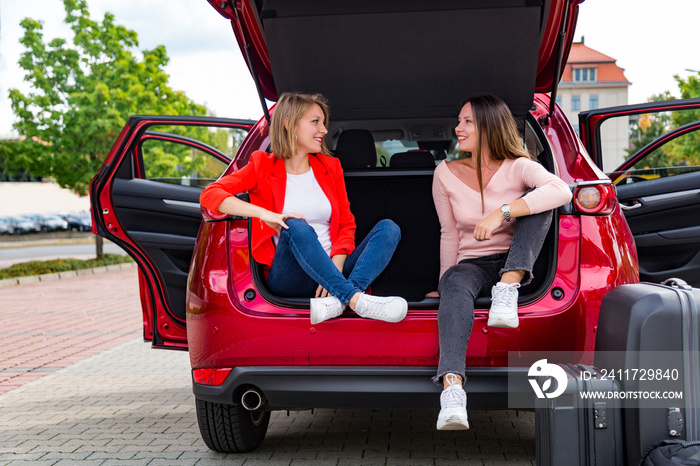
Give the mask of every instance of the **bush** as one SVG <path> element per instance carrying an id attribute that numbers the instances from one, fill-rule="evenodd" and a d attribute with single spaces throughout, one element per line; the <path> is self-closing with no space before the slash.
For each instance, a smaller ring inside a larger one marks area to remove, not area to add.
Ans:
<path id="1" fill-rule="evenodd" d="M 0 269 L 0 279 L 4 279 L 46 274 L 98 267 L 129 262 L 133 262 L 132 258 L 128 256 L 119 254 L 105 254 L 99 258 L 86 260 L 72 259 L 59 259 L 47 261 L 30 261 L 16 264 L 4 269 Z"/>

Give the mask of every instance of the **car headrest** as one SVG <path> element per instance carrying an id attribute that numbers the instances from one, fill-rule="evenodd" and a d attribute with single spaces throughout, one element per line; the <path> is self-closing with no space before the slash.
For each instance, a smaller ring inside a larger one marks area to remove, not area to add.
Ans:
<path id="1" fill-rule="evenodd" d="M 390 160 L 389 168 L 435 168 L 435 160 L 430 152 L 422 150 L 414 150 L 416 151 L 411 151 L 393 154 Z"/>
<path id="2" fill-rule="evenodd" d="M 334 154 L 339 159 L 344 170 L 352 169 L 371 168 L 376 167 L 376 150 L 373 136 L 369 130 L 359 129 L 345 130 L 339 136 Z"/>

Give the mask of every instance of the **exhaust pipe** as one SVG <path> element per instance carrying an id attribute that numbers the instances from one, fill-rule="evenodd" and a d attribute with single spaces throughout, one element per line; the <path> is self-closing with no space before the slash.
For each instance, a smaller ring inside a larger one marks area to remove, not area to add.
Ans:
<path id="1" fill-rule="evenodd" d="M 241 403 L 244 408 L 249 411 L 254 411 L 260 409 L 266 402 L 265 396 L 255 389 L 250 389 L 243 393 L 241 397 Z"/>

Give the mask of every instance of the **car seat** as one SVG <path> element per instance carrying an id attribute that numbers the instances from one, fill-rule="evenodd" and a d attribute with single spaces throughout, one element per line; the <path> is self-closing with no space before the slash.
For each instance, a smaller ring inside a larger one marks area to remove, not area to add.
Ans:
<path id="1" fill-rule="evenodd" d="M 431 153 L 424 150 L 415 150 L 406 152 L 398 153 L 392 155 L 390 161 L 390 168 L 435 168 L 435 162 Z"/>
<path id="2" fill-rule="evenodd" d="M 344 170 L 350 170 L 376 167 L 376 149 L 373 136 L 369 130 L 361 129 L 352 129 L 341 132 L 337 142 L 336 148 L 333 152 L 335 156 L 339 159 Z"/>

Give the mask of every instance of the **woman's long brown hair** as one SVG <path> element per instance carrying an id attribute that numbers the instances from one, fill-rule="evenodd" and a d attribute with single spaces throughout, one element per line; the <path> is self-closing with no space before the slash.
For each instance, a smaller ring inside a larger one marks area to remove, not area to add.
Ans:
<path id="1" fill-rule="evenodd" d="M 515 159 L 521 157 L 529 157 L 522 145 L 515 120 L 510 110 L 505 102 L 497 96 L 489 94 L 476 94 L 467 98 L 462 106 L 471 103 L 477 134 L 476 165 L 477 179 L 481 196 L 482 208 L 482 214 L 485 209 L 483 192 L 482 167 L 482 145 L 484 141 L 489 152 L 491 160 L 498 162 L 508 159 Z"/>

